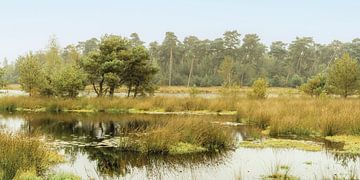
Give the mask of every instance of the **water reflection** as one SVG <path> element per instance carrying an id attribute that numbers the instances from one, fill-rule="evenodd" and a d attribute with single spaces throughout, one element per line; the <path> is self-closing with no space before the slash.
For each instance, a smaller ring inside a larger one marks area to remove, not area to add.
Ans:
<path id="1" fill-rule="evenodd" d="M 103 177 L 123 177 L 137 169 L 146 169 L 148 173 L 149 178 L 158 176 L 157 172 L 161 169 L 167 169 L 168 172 L 175 172 L 180 171 L 185 168 L 191 168 L 202 166 L 214 166 L 226 162 L 226 153 L 197 154 L 189 155 L 180 155 L 176 156 L 170 155 L 150 155 L 132 152 L 124 152 L 120 151 L 115 148 L 100 148 L 88 146 L 86 147 L 73 147 L 67 147 L 63 149 L 74 164 L 78 158 L 79 154 L 87 156 L 87 160 L 91 162 L 96 162 L 96 172 L 100 174 Z"/>
<path id="2" fill-rule="evenodd" d="M 180 155 L 176 156 L 168 155 L 151 155 L 132 152 L 124 152 L 118 149 L 109 146 L 104 147 L 99 145 L 106 140 L 115 139 L 115 137 L 127 136 L 128 133 L 140 132 L 151 124 L 161 123 L 165 119 L 171 119 L 175 116 L 149 115 L 125 115 L 93 114 L 92 116 L 80 114 L 46 114 L 40 113 L 38 114 L 16 114 L 18 115 L 7 114 L 3 115 L 1 122 L 8 125 L 0 128 L 7 129 L 21 122 L 16 131 L 19 132 L 25 132 L 30 134 L 45 135 L 48 142 L 54 145 L 61 152 L 65 155 L 70 162 L 66 165 L 60 165 L 57 170 L 71 170 L 69 167 L 73 166 L 80 159 L 85 157 L 87 162 L 91 167 L 82 166 L 87 169 L 82 176 L 100 178 L 111 177 L 122 177 L 134 171 L 134 169 L 146 169 L 148 177 L 156 177 L 159 169 L 165 169 L 176 172 L 178 168 L 215 165 L 225 162 L 226 152 L 209 153 L 205 153 L 189 155 Z M 210 116 L 206 119 L 217 121 L 224 121 L 234 117 L 216 117 Z M 83 165 L 79 164 L 75 169 Z M 198 118 L 204 118 L 203 116 Z"/>
<path id="3" fill-rule="evenodd" d="M 264 175 L 270 174 L 275 165 L 289 165 L 291 174 L 306 179 L 321 179 L 325 177 L 331 178 L 336 174 L 347 174 L 351 169 L 360 170 L 360 161 L 358 156 L 352 156 L 324 151 L 320 152 L 309 152 L 287 149 L 253 149 L 239 148 L 233 151 L 176 156 L 166 155 L 152 155 L 130 152 L 124 152 L 110 146 L 99 146 L 105 141 L 128 135 L 129 133 L 140 132 L 145 128 L 153 123 L 159 123 L 163 120 L 175 118 L 175 116 L 147 115 L 122 115 L 100 114 L 33 114 L 3 114 L 0 120 L 0 129 L 11 133 L 24 132 L 31 134 L 39 134 L 45 136 L 49 143 L 55 144 L 57 149 L 67 157 L 68 162 L 55 167 L 54 171 L 64 171 L 76 173 L 86 179 L 92 178 L 97 179 L 232 179 L 239 177 L 246 179 L 257 179 Z M 230 129 L 237 131 L 238 140 L 249 139 L 259 136 L 261 130 L 246 126 L 235 126 Z M 205 118 L 210 121 L 228 121 L 235 117 L 223 116 L 201 116 L 197 118 Z M 341 147 L 341 144 L 329 144 L 325 143 L 329 150 Z"/>

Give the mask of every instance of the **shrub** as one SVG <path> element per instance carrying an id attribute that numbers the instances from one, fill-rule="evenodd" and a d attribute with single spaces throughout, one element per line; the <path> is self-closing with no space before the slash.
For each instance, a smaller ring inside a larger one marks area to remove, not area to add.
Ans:
<path id="1" fill-rule="evenodd" d="M 316 76 L 315 76 L 307 81 L 308 82 L 302 85 L 301 85 L 300 89 L 305 93 L 312 96 L 319 96 L 324 93 L 326 93 L 325 84 L 326 86 L 326 79 L 324 75 L 320 74 Z"/>
<path id="2" fill-rule="evenodd" d="M 360 77 L 359 79 L 360 69 L 359 64 L 357 60 L 350 57 L 349 54 L 344 54 L 342 58 L 337 59 L 334 63 L 329 69 L 328 71 L 328 75 L 327 80 L 331 91 L 332 93 L 340 95 L 345 98 L 350 95 L 354 94 L 359 87 L 359 83 Z"/>
<path id="3" fill-rule="evenodd" d="M 190 97 L 195 97 L 201 92 L 195 87 L 197 86 L 194 86 L 190 88 L 189 93 Z"/>
<path id="4" fill-rule="evenodd" d="M 252 86 L 252 92 L 250 92 L 249 97 L 253 98 L 262 99 L 266 98 L 267 95 L 266 94 L 268 85 L 266 80 L 264 78 L 260 78 L 255 81 L 254 82 Z"/>

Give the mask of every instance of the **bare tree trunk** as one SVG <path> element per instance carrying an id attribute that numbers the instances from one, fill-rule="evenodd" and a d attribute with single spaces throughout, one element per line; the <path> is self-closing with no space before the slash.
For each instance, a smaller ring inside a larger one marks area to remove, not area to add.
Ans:
<path id="1" fill-rule="evenodd" d="M 196 58 L 192 58 L 190 69 L 189 75 L 188 78 L 187 87 L 189 87 L 191 79 L 192 73 L 193 73 L 193 69 L 194 59 Z"/>
<path id="2" fill-rule="evenodd" d="M 105 79 L 104 80 L 104 75 L 102 75 L 102 79 L 99 83 L 99 90 L 97 90 L 94 83 L 93 82 L 93 87 L 95 91 L 96 92 L 98 97 L 102 97 L 103 95 L 103 86 Z"/>
<path id="3" fill-rule="evenodd" d="M 170 55 L 169 70 L 169 86 L 171 86 L 172 78 L 172 71 L 173 57 L 173 51 L 171 47 L 170 51 Z"/>
<path id="4" fill-rule="evenodd" d="M 109 89 L 109 96 L 112 97 L 113 97 L 115 90 L 115 86 L 111 86 Z"/>
<path id="5" fill-rule="evenodd" d="M 228 80 L 227 85 L 230 86 L 231 84 L 231 73 L 228 73 Z"/>
<path id="6" fill-rule="evenodd" d="M 132 85 L 129 85 L 128 90 L 127 97 L 131 97 L 130 96 Z"/>
<path id="7" fill-rule="evenodd" d="M 134 98 L 136 98 L 138 91 L 138 87 L 140 86 L 136 85 L 134 91 Z"/>
<path id="8" fill-rule="evenodd" d="M 244 73 L 241 74 L 241 80 L 240 85 L 242 88 L 243 84 L 244 78 Z"/>

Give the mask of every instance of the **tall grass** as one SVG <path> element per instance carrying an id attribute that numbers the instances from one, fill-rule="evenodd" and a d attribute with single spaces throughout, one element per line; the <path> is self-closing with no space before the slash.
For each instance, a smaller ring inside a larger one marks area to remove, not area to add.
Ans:
<path id="1" fill-rule="evenodd" d="M 269 127 L 270 131 L 270 135 L 275 136 L 293 135 L 300 136 L 308 136 L 312 135 L 319 136 L 330 136 L 340 134 L 346 134 L 359 135 L 360 125 L 360 101 L 357 99 L 350 99 L 346 100 L 342 99 L 323 99 L 301 98 L 295 98 L 291 99 L 287 98 L 281 98 L 277 99 L 260 100 L 250 101 L 242 101 L 242 105 L 237 108 L 243 121 L 256 125 L 261 128 Z"/>
<path id="2" fill-rule="evenodd" d="M 35 171 L 38 175 L 42 175 L 46 171 L 53 165 L 61 161 L 61 158 L 55 153 L 46 148 L 42 142 L 36 139 L 27 137 L 24 135 L 17 135 L 13 136 L 5 134 L 0 134 L 0 174 L 2 175 L 1 179 L 12 179 L 19 173 L 30 171 Z"/>
<path id="3" fill-rule="evenodd" d="M 0 105 L 0 110 L 6 111 L 23 110 L 43 110 L 53 112 L 59 112 L 71 110 L 79 111 L 106 112 L 127 112 L 131 110 L 140 111 L 160 111 L 164 112 L 203 111 L 217 112 L 226 111 L 237 111 L 237 117 L 238 121 L 244 122 L 258 127 L 262 129 L 270 128 L 270 135 L 275 136 L 308 136 L 312 135 L 321 136 L 328 136 L 340 134 L 360 135 L 360 104 L 359 99 L 317 98 L 296 97 L 288 98 L 276 98 L 261 100 L 253 100 L 240 97 L 231 92 L 215 99 L 207 99 L 199 97 L 184 98 L 168 97 L 151 97 L 134 99 L 132 98 L 86 98 L 70 99 L 19 97 L 7 97 L 1 98 Z"/>
<path id="4" fill-rule="evenodd" d="M 129 121 L 122 131 L 127 133 L 129 139 L 123 142 L 122 146 L 123 150 L 138 151 L 145 153 L 155 153 L 166 154 L 173 150 L 183 151 L 177 148 L 187 147 L 202 148 L 208 151 L 214 151 L 226 149 L 232 147 L 234 142 L 234 137 L 232 133 L 224 129 L 225 128 L 207 121 L 188 117 L 190 118 L 183 118 L 179 119 L 177 118 L 165 120 L 161 120 L 153 121 L 155 120 L 143 121 L 133 121 L 137 123 Z"/>

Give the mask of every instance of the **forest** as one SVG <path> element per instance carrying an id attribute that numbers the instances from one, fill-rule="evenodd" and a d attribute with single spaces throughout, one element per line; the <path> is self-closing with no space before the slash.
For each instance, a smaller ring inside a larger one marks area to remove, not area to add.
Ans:
<path id="1" fill-rule="evenodd" d="M 345 52 L 358 61 L 360 60 L 360 39 L 355 39 L 350 42 L 333 41 L 329 44 L 316 43 L 311 37 L 298 37 L 289 44 L 281 41 L 276 41 L 267 46 L 263 43 L 257 34 L 247 34 L 243 35 L 236 31 L 226 31 L 223 36 L 212 40 L 206 39 L 202 40 L 194 36 L 186 36 L 182 42 L 173 32 L 167 32 L 162 42 L 150 42 L 148 46 L 142 41 L 137 33 L 132 33 L 129 38 L 113 35 L 105 35 L 100 38 L 92 38 L 75 44 L 67 45 L 63 48 L 60 47 L 55 37 L 51 37 L 48 44 L 44 49 L 21 56 L 15 62 L 4 59 L 2 71 L 2 84 L 9 83 L 21 83 L 19 76 L 24 59 L 36 59 L 40 64 L 47 67 L 40 67 L 46 76 L 55 73 L 55 69 L 61 74 L 73 74 L 78 82 L 72 82 L 73 87 L 81 88 L 84 84 L 94 84 L 94 79 L 91 64 L 86 64 L 86 61 L 97 56 L 94 52 L 98 52 L 105 48 L 124 48 L 140 55 L 148 70 L 152 77 L 148 78 L 147 89 L 151 92 L 155 85 L 182 86 L 194 87 L 225 86 L 237 85 L 242 86 L 250 86 L 257 78 L 265 78 L 271 87 L 298 87 L 312 77 L 325 72 L 336 59 L 342 57 Z M 113 90 L 110 86 L 127 85 L 132 93 L 137 87 L 137 94 L 143 92 L 147 88 L 138 86 L 130 82 L 125 82 L 113 74 L 120 74 L 119 69 L 106 69 L 104 73 L 103 85 L 97 80 L 95 91 L 103 91 L 96 94 L 104 93 L 108 90 L 111 95 Z M 129 54 L 122 54 L 117 59 L 126 59 Z M 116 47 L 111 42 L 121 41 L 117 45 L 125 47 Z M 84 72 L 91 76 L 83 76 Z M 42 92 L 51 94 L 56 92 Z M 98 68 L 103 65 L 98 64 Z M 67 79 L 72 77 L 62 77 Z M 105 86 L 110 87 L 106 90 Z"/>

